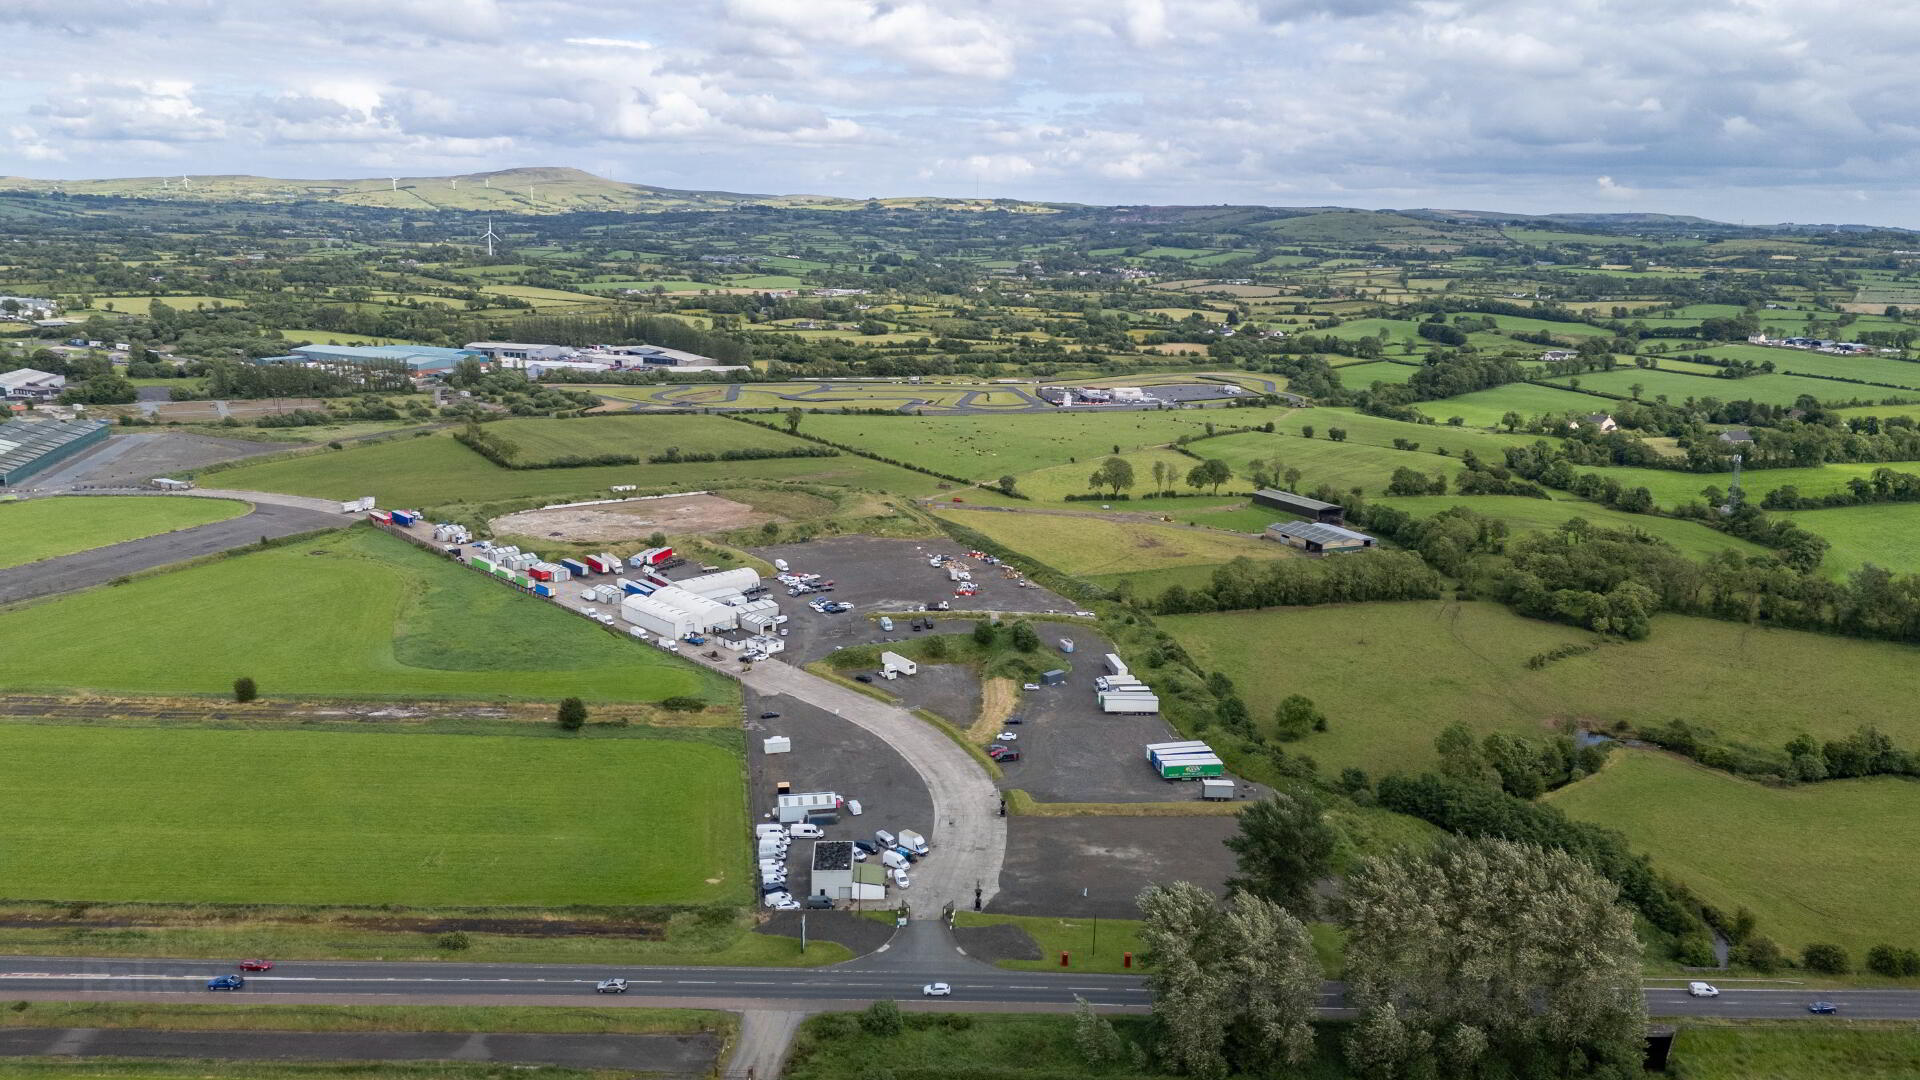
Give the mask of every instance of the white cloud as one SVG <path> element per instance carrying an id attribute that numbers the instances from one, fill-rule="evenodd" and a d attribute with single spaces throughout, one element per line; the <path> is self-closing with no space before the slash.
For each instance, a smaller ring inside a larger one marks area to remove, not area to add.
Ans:
<path id="1" fill-rule="evenodd" d="M 1482 207 L 1527 212 L 1625 206 L 1761 219 L 1838 220 L 1865 198 L 1884 208 L 1910 205 L 1906 178 L 1920 166 L 1920 123 L 1911 118 L 1911 60 L 1920 26 L 1906 11 L 1837 0 L 1700 0 L 1680 8 L 1655 0 L 716 0 L 622 4 L 604 0 L 89 0 L 0 0 L 11 49 L 0 83 L 0 124 L 29 132 L 0 144 L 0 172 L 237 171 L 307 175 L 546 164 L 598 166 L 639 182 L 755 190 L 941 191 L 1128 203 L 1273 201 Z M 76 50 L 113 60 L 77 77 Z"/>

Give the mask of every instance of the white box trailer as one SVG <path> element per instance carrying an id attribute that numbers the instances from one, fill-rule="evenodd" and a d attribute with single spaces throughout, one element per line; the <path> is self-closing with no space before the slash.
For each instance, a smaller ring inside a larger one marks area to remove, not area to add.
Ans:
<path id="1" fill-rule="evenodd" d="M 888 679 L 894 679 L 903 674 L 910 676 L 917 674 L 917 664 L 913 661 L 892 651 L 883 651 L 880 656 L 881 664 L 881 674 Z"/>
<path id="2" fill-rule="evenodd" d="M 774 736 L 763 739 L 763 753 L 770 755 L 788 753 L 792 751 L 791 738 L 783 736 Z"/>
<path id="3" fill-rule="evenodd" d="M 1159 699 L 1154 694 L 1139 694 L 1117 695 L 1109 694 L 1102 697 L 1100 704 L 1103 712 L 1109 714 L 1157 714 L 1159 710 Z"/>
<path id="4" fill-rule="evenodd" d="M 1235 797 L 1236 786 L 1233 781 L 1215 778 L 1203 778 L 1201 782 L 1201 798 L 1209 800 L 1231 800 Z"/>
<path id="5" fill-rule="evenodd" d="M 1128 667 L 1117 654 L 1107 653 L 1103 659 L 1108 676 L 1123 676 L 1128 674 Z"/>
<path id="6" fill-rule="evenodd" d="M 1145 755 L 1150 762 L 1162 757 L 1194 752 L 1207 753 L 1212 752 L 1208 744 L 1199 740 L 1178 741 L 1149 744 L 1145 747 Z"/>

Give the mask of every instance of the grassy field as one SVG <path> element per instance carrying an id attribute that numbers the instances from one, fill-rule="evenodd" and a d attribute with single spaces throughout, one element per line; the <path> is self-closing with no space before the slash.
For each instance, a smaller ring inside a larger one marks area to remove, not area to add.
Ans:
<path id="1" fill-rule="evenodd" d="M 108 296 L 96 297 L 90 310 L 113 312 L 143 316 L 149 314 L 153 302 L 158 301 L 178 311 L 193 311 L 205 308 L 242 308 L 247 306 L 244 300 L 205 295 L 168 296 L 156 297 L 144 296 Z"/>
<path id="2" fill-rule="evenodd" d="M 1885 462 L 1881 463 L 1842 463 L 1800 468 L 1749 470 L 1743 472 L 1741 484 L 1748 500 L 1757 503 L 1769 492 L 1779 487 L 1794 486 L 1802 496 L 1815 497 L 1845 489 L 1851 478 L 1869 478 L 1876 469 L 1887 468 L 1901 472 L 1920 472 L 1920 462 Z M 1731 481 L 1731 473 L 1697 473 L 1633 467 L 1619 467 L 1594 470 L 1604 477 L 1616 479 L 1625 487 L 1646 486 L 1659 506 L 1671 507 L 1690 500 L 1699 502 L 1701 491 L 1710 486 L 1726 491 Z"/>
<path id="3" fill-rule="evenodd" d="M 486 431 L 519 446 L 515 463 L 528 464 L 546 462 L 570 456 L 585 457 L 607 454 L 633 455 L 642 459 L 676 448 L 683 452 L 717 453 L 736 448 L 781 450 L 807 448 L 810 444 L 785 434 L 715 416 L 689 415 L 617 415 L 575 419 L 516 419 L 489 426 Z"/>
<path id="4" fill-rule="evenodd" d="M 1906 705 L 1920 693 L 1920 652 L 1910 647 L 1677 616 L 1659 616 L 1646 642 L 1602 645 L 1594 652 L 1528 670 L 1525 660 L 1564 644 L 1600 644 L 1594 634 L 1557 624 L 1525 619 L 1491 603 L 1440 601 L 1351 605 L 1164 617 L 1157 622 L 1191 651 L 1204 670 L 1221 670 L 1235 680 L 1257 719 L 1269 718 L 1284 695 L 1297 692 L 1314 700 L 1331 718 L 1330 730 L 1295 744 L 1329 770 L 1353 764 L 1373 772 L 1416 771 L 1433 762 L 1432 739 L 1456 718 L 1480 732 L 1505 731 L 1538 736 L 1573 721 L 1593 729 L 1684 720 L 1720 741 L 1776 748 L 1803 731 L 1822 739 L 1839 737 L 1872 722 L 1902 745 L 1920 744 L 1920 722 Z"/>
<path id="5" fill-rule="evenodd" d="M 88 496 L 40 499 L 0 505 L 0 568 L 22 565 L 103 546 L 220 521 L 249 512 L 248 504 L 228 499 Z"/>
<path id="6" fill-rule="evenodd" d="M 21 691 L 84 690 L 152 694 L 224 694 L 241 674 L 256 678 L 263 696 L 430 697 L 551 700 L 574 694 L 592 700 L 657 701 L 676 694 L 731 701 L 732 685 L 692 664 L 615 637 L 575 616 L 379 532 L 361 528 L 0 613 L 0 640 L 33 640 L 33 650 L 0 650 L 0 684 Z"/>
<path id="7" fill-rule="evenodd" d="M 216 474 L 218 484 L 246 490 L 263 490 L 341 499 L 372 493 L 385 505 L 427 506 L 458 502 L 482 502 L 543 496 L 563 497 L 589 494 L 617 484 L 704 490 L 745 479 L 791 480 L 839 486 L 866 487 L 914 495 L 932 493 L 939 480 L 849 454 L 826 458 L 803 458 L 665 465 L 609 466 L 515 471 L 501 468 L 444 434 L 235 468 Z M 607 421 L 574 421 L 589 424 Z"/>
<path id="8" fill-rule="evenodd" d="M 1459 505 L 1505 522 L 1513 533 L 1555 529 L 1570 518 L 1580 517 L 1604 528 L 1637 530 L 1666 540 L 1691 557 L 1702 558 L 1721 550 L 1733 550 L 1749 555 L 1766 555 L 1768 550 L 1756 544 L 1721 533 L 1694 522 L 1619 511 L 1593 503 L 1564 497 L 1551 501 L 1515 496 L 1445 496 L 1385 497 L 1376 500 L 1379 504 L 1393 506 L 1422 517 Z"/>
<path id="9" fill-rule="evenodd" d="M 1244 556 L 1260 560 L 1292 557 L 1285 546 L 1265 540 L 1171 526 L 1115 521 L 1083 515 L 949 511 L 940 514 L 1068 574 L 1083 575 L 1137 573 L 1174 567 L 1213 566 Z"/>
<path id="10" fill-rule="evenodd" d="M 1338 371 L 1343 386 L 1356 389 L 1369 387 L 1376 382 L 1384 382 L 1399 385 L 1407 383 L 1421 368 L 1407 364 L 1380 361 L 1343 367 Z"/>
<path id="11" fill-rule="evenodd" d="M 1611 403 L 1598 397 L 1531 383 L 1515 383 L 1445 399 L 1420 403 L 1419 411 L 1441 422 L 1455 416 L 1462 417 L 1468 426 L 1482 428 L 1497 428 L 1506 412 L 1515 412 L 1525 421 L 1537 416 L 1608 411 Z"/>
<path id="12" fill-rule="evenodd" d="M 1786 513 L 1781 515 L 1794 521 L 1797 525 L 1826 539 L 1831 546 L 1821 568 L 1832 575 L 1844 575 L 1868 563 L 1901 573 L 1920 573 L 1920 546 L 1914 539 L 1920 532 L 1920 503 L 1868 505 Z"/>
<path id="13" fill-rule="evenodd" d="M 689 739 L 569 739 L 414 734 L 65 727 L 15 724 L 0 727 L 0 750 L 13 777 L 0 794 L 0 810 L 11 823 L 9 890 L 16 898 L 103 901 L 532 906 L 681 904 L 744 899 L 739 842 L 746 824 L 738 754 L 716 743 Z"/>
<path id="14" fill-rule="evenodd" d="M 1184 477 L 1198 462 L 1166 448 L 1130 452 L 1119 455 L 1133 467 L 1137 484 L 1127 493 L 1134 497 L 1123 507 L 1130 510 L 1159 510 L 1165 507 L 1179 506 L 1183 509 L 1230 501 L 1226 495 L 1216 498 L 1205 496 L 1165 500 L 1143 500 L 1153 487 L 1153 464 L 1163 462 L 1179 471 L 1172 489 L 1189 495 L 1195 490 L 1185 486 Z M 1100 455 L 1072 464 L 1054 466 L 1018 475 L 1016 490 L 1040 505 L 1073 506 L 1063 498 L 1068 495 L 1086 495 L 1092 491 L 1087 479 L 1108 455 Z M 1086 504 L 1078 504 L 1078 509 L 1087 509 Z"/>
<path id="15" fill-rule="evenodd" d="M 1001 416 L 887 417 L 831 415 L 807 416 L 800 430 L 846 444 L 859 446 L 877 454 L 976 479 L 992 480 L 1004 474 L 1019 474 L 1049 466 L 1088 461 L 1089 470 L 1118 446 L 1122 452 L 1167 444 L 1184 435 L 1203 433 L 1209 423 L 1222 427 L 1255 425 L 1288 417 L 1295 411 L 1273 407 L 1224 410 L 1168 410 L 1100 413 L 1068 411 Z"/>
<path id="16" fill-rule="evenodd" d="M 1675 1042 L 1674 1061 L 1682 1066 L 1686 1080 L 1901 1080 L 1920 1075 L 1920 1034 L 1911 1023 L 1846 1021 L 1842 1024 L 1809 1024 L 1798 1020 L 1778 1023 L 1703 1021 L 1690 1017 Z"/>
<path id="17" fill-rule="evenodd" d="M 1451 479 L 1464 468 L 1457 458 L 1422 451 L 1411 452 L 1354 441 L 1335 442 L 1325 437 L 1325 426 L 1318 426 L 1314 440 L 1287 434 L 1246 433 L 1219 437 L 1194 446 L 1195 452 L 1227 462 L 1238 478 L 1250 475 L 1252 461 L 1281 461 L 1285 466 L 1302 471 L 1302 486 L 1310 490 L 1323 482 L 1344 491 L 1357 486 L 1372 495 L 1385 490 L 1396 468 L 1410 468 L 1428 475 L 1443 473 Z M 1244 478 L 1231 485 L 1242 490 L 1250 486 Z"/>
<path id="18" fill-rule="evenodd" d="M 1833 942 L 1847 947 L 1858 964 L 1867 947 L 1881 943 L 1920 947 L 1920 933 L 1907 902 L 1920 888 L 1920 868 L 1910 856 L 1920 841 L 1920 815 L 1913 813 L 1920 787 L 1911 781 L 1886 777 L 1779 788 L 1762 786 L 1653 751 L 1623 751 L 1601 772 L 1549 795 L 1549 801 L 1573 817 L 1605 823 L 1628 834 L 1636 850 L 1651 854 L 1659 868 L 1689 884 L 1703 899 L 1727 911 L 1743 905 L 1757 914 L 1762 931 L 1792 949 L 1814 942 Z M 1739 828 L 1702 828 L 1702 821 L 1739 822 Z"/>
<path id="19" fill-rule="evenodd" d="M 959 927 L 1011 924 L 1020 926 L 1040 946 L 1041 960 L 1002 960 L 996 966 L 1018 970 L 1059 971 L 1059 953 L 1068 952 L 1071 970 L 1108 973 L 1138 972 L 1142 948 L 1139 938 L 1140 920 L 1036 917 L 959 912 L 954 923 Z M 1343 932 L 1332 923 L 1309 923 L 1309 927 L 1324 970 L 1331 976 L 1342 970 Z M 1133 956 L 1134 967 L 1128 968 L 1125 964 L 1127 953 Z"/>
<path id="20" fill-rule="evenodd" d="M 1821 401 L 1847 401 L 1859 398 L 1873 400 L 1899 392 L 1883 388 L 1782 374 L 1758 375 L 1740 379 L 1710 378 L 1628 367 L 1608 372 L 1590 372 L 1577 377 L 1581 388 L 1601 391 L 1626 397 L 1635 383 L 1643 387 L 1642 398 L 1652 401 L 1664 394 L 1670 403 L 1678 405 L 1689 399 L 1714 398 L 1721 401 L 1747 400 L 1776 405 L 1791 405 L 1802 395 L 1810 395 Z"/>
<path id="21" fill-rule="evenodd" d="M 1772 361 L 1778 371 L 1863 380 L 1920 391 L 1920 364 L 1877 356 L 1843 356 L 1804 350 L 1772 348 L 1750 345 L 1730 345 L 1703 350 L 1709 356 L 1756 361 Z M 1873 398 L 1897 392 L 1871 387 L 1859 387 L 1846 396 Z"/>

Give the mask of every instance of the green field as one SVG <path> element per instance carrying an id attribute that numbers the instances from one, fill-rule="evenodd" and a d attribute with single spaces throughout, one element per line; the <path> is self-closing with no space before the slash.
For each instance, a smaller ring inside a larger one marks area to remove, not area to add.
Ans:
<path id="1" fill-rule="evenodd" d="M 1295 692 L 1313 699 L 1331 718 L 1330 730 L 1295 744 L 1327 769 L 1356 765 L 1374 772 L 1419 770 L 1433 762 L 1432 739 L 1456 718 L 1481 733 L 1504 731 L 1538 736 L 1569 722 L 1608 731 L 1617 722 L 1651 725 L 1683 720 L 1717 740 L 1776 750 L 1803 730 L 1825 740 L 1844 736 L 1864 724 L 1876 724 L 1903 746 L 1920 745 L 1920 720 L 1907 705 L 1920 694 L 1920 650 L 1905 646 L 1671 615 L 1656 617 L 1652 636 L 1644 642 L 1602 644 L 1596 636 L 1569 626 L 1526 619 L 1492 603 L 1437 601 L 1313 607 L 1159 618 L 1157 622 L 1193 654 L 1203 670 L 1220 670 L 1234 678 L 1257 719 L 1270 717 L 1282 697 Z M 1597 651 L 1528 670 L 1525 660 L 1565 644 L 1601 644 Z"/>
<path id="2" fill-rule="evenodd" d="M 670 738 L 573 740 L 503 736 L 74 727 L 0 724 L 0 756 L 9 764 L 0 807 L 9 823 L 8 892 L 20 899 L 233 903 L 524 906 L 683 904 L 744 899 L 740 845 L 746 824 L 739 755 L 715 743 Z"/>
<path id="3" fill-rule="evenodd" d="M 1748 501 L 1758 503 L 1769 492 L 1779 487 L 1794 486 L 1802 496 L 1817 497 L 1828 493 L 1846 490 L 1848 479 L 1867 478 L 1878 468 L 1888 468 L 1902 472 L 1920 472 L 1920 462 L 1880 462 L 1876 463 L 1842 463 L 1808 467 L 1743 471 L 1741 483 Z M 1635 467 L 1610 467 L 1594 470 L 1601 476 L 1615 479 L 1626 488 L 1646 486 L 1660 507 L 1671 507 L 1688 500 L 1700 501 L 1702 489 L 1712 486 L 1724 492 L 1730 484 L 1731 473 L 1697 473 Z"/>
<path id="4" fill-rule="evenodd" d="M 1515 412 L 1525 421 L 1541 415 L 1582 414 L 1607 411 L 1613 406 L 1607 399 L 1533 383 L 1515 383 L 1447 398 L 1419 403 L 1418 410 L 1442 423 L 1454 416 L 1462 417 L 1468 426 L 1479 428 L 1498 428 L 1505 413 Z"/>
<path id="5" fill-rule="evenodd" d="M 1404 385 L 1420 370 L 1420 366 L 1386 361 L 1378 361 L 1339 368 L 1339 375 L 1343 386 L 1353 389 L 1367 388 L 1377 381 L 1398 385 Z"/>
<path id="6" fill-rule="evenodd" d="M 519 446 L 515 462 L 525 464 L 546 462 L 570 456 L 583 457 L 612 454 L 636 456 L 642 460 L 675 447 L 685 453 L 716 453 L 735 448 L 787 450 L 811 445 L 785 434 L 715 416 L 617 414 L 572 419 L 515 419 L 488 426 L 485 431 Z"/>
<path id="7" fill-rule="evenodd" d="M 1254 460 L 1280 460 L 1285 466 L 1301 470 L 1303 487 L 1309 489 L 1327 483 L 1343 491 L 1356 487 L 1375 495 L 1385 490 L 1396 468 L 1410 468 L 1425 474 L 1444 473 L 1451 479 L 1463 468 L 1458 458 L 1428 452 L 1423 442 L 1421 451 L 1411 452 L 1349 440 L 1338 443 L 1325 438 L 1327 418 L 1316 409 L 1317 437 L 1311 440 L 1288 434 L 1247 433 L 1219 437 L 1194 446 L 1195 453 L 1226 461 L 1240 478 L 1231 486 L 1241 490 L 1251 486 L 1246 480 Z"/>
<path id="8" fill-rule="evenodd" d="M 0 505 L 0 568 L 17 566 L 104 546 L 224 520 L 250 512 L 249 504 L 230 500 L 188 497 L 102 496 L 44 498 Z"/>
<path id="9" fill-rule="evenodd" d="M 805 417 L 800 430 L 842 443 L 859 446 L 877 454 L 968 477 L 988 480 L 1076 460 L 1094 465 L 1117 445 L 1123 451 L 1167 444 L 1184 435 L 1204 433 L 1209 423 L 1222 427 L 1251 426 L 1284 419 L 1296 411 L 1277 407 L 1224 410 L 1166 410 L 1121 412 L 1063 411 L 1002 416 L 880 417 L 829 414 Z"/>
<path id="10" fill-rule="evenodd" d="M 158 301 L 178 311 L 193 311 L 205 308 L 243 308 L 247 306 L 245 300 L 205 295 L 191 295 L 175 296 L 169 295 L 156 297 L 146 296 L 103 296 L 94 298 L 90 311 L 107 311 L 144 316 L 148 314 L 153 302 Z"/>
<path id="11" fill-rule="evenodd" d="M 1732 550 L 1747 555 L 1768 555 L 1768 548 L 1722 533 L 1695 522 L 1620 511 L 1565 496 L 1550 501 L 1517 496 L 1450 496 L 1382 497 L 1375 501 L 1423 517 L 1456 506 L 1464 506 L 1475 512 L 1505 522 L 1513 533 L 1557 528 L 1569 518 L 1579 517 L 1605 528 L 1635 530 L 1664 539 L 1692 558 L 1704 558 L 1720 550 Z"/>
<path id="12" fill-rule="evenodd" d="M 1864 380 L 1920 391 L 1920 364 L 1873 355 L 1845 356 L 1794 349 L 1771 348 L 1751 345 L 1731 345 L 1702 350 L 1709 355 L 1755 361 L 1772 361 L 1778 371 Z M 1889 391 L 1872 387 L 1856 387 L 1848 396 L 1871 398 L 1888 395 Z"/>
<path id="13" fill-rule="evenodd" d="M 569 694 L 601 701 L 655 701 L 681 694 L 721 702 L 734 699 L 732 684 L 690 663 L 613 635 L 578 617 L 372 529 L 360 528 L 0 613 L 0 640 L 34 641 L 33 649 L 0 650 L 0 684 L 17 691 L 85 690 L 153 694 L 224 694 L 242 674 L 257 679 L 262 696 L 411 697 L 556 700 Z"/>
<path id="14" fill-rule="evenodd" d="M 1129 452 L 1119 455 L 1132 466 L 1137 483 L 1129 492 L 1133 497 L 1129 502 L 1112 504 L 1118 509 L 1151 512 L 1183 513 L 1194 507 L 1212 505 L 1231 500 L 1223 495 L 1217 500 L 1209 496 L 1184 497 L 1176 500 L 1143 499 L 1154 487 L 1152 470 L 1155 462 L 1161 462 L 1178 470 L 1172 489 L 1189 496 L 1195 491 L 1184 483 L 1184 477 L 1198 462 L 1167 448 Z M 1041 505 L 1077 505 L 1079 509 L 1089 509 L 1085 504 L 1067 504 L 1063 498 L 1068 495 L 1085 495 L 1090 493 L 1089 477 L 1109 455 L 1100 455 L 1072 464 L 1054 466 L 1018 475 L 1017 490 Z M 1245 487 L 1243 482 L 1228 487 Z"/>
<path id="15" fill-rule="evenodd" d="M 1843 575 L 1869 563 L 1899 573 L 1920 573 L 1920 544 L 1915 538 L 1920 535 L 1920 503 L 1868 505 L 1782 513 L 1797 525 L 1826 539 L 1831 546 L 1821 567 L 1830 574 Z"/>
<path id="16" fill-rule="evenodd" d="M 1908 780 L 1884 777 L 1777 788 L 1738 779 L 1669 755 L 1647 751 L 1623 751 L 1601 772 L 1547 796 L 1550 802 L 1573 817 L 1604 823 L 1627 833 L 1636 851 L 1649 853 L 1661 869 L 1685 882 L 1708 902 L 1728 912 L 1742 905 L 1757 914 L 1761 930 L 1793 951 L 1808 943 L 1829 942 L 1848 947 L 1858 965 L 1865 950 L 1878 943 L 1920 947 L 1920 928 L 1914 922 L 1909 901 L 1920 889 L 1920 866 L 1910 856 L 1920 842 L 1920 814 L 1914 813 L 1920 787 Z M 1737 828 L 1702 827 L 1705 822 L 1739 823 Z"/>
<path id="17" fill-rule="evenodd" d="M 371 492 L 387 506 L 428 506 L 549 496 L 556 498 L 588 495 L 616 484 L 635 484 L 645 488 L 707 489 L 743 479 L 771 479 L 880 489 L 913 495 L 931 493 L 939 482 L 933 478 L 856 456 L 679 464 L 512 470 L 496 466 L 445 434 L 239 467 L 216 474 L 219 485 L 343 500 Z"/>
<path id="18" fill-rule="evenodd" d="M 1839 402 L 1857 399 L 1875 400 L 1898 392 L 1883 388 L 1782 374 L 1757 375 L 1739 379 L 1711 378 L 1627 367 L 1608 372 L 1589 372 L 1576 377 L 1581 388 L 1629 397 L 1632 384 L 1643 386 L 1642 398 L 1651 401 L 1665 394 L 1670 404 L 1679 405 L 1690 399 L 1712 398 L 1722 401 L 1750 400 L 1764 404 L 1791 405 L 1802 395 L 1811 396 L 1817 400 Z M 1565 384 L 1570 380 L 1563 378 L 1555 381 Z"/>

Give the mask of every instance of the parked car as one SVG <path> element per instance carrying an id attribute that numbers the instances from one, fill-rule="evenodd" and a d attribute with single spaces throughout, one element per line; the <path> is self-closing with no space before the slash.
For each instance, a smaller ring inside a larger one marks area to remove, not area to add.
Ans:
<path id="1" fill-rule="evenodd" d="M 995 737 L 999 742 L 1012 742 L 1018 739 L 1018 734 L 1010 731 L 1004 731 Z"/>
<path id="2" fill-rule="evenodd" d="M 1837 1005 L 1831 1002 L 1825 1001 L 1815 1001 L 1808 1006 L 1809 1013 L 1827 1015 L 1837 1013 Z"/>
<path id="3" fill-rule="evenodd" d="M 596 993 L 625 993 L 628 989 L 627 979 L 615 977 L 603 980 L 596 985 Z"/>
<path id="4" fill-rule="evenodd" d="M 892 872 L 891 876 L 894 883 L 897 887 L 904 890 L 910 887 L 910 880 L 905 870 L 896 868 Z"/>
<path id="5" fill-rule="evenodd" d="M 1691 997 L 1716 997 L 1721 993 L 1717 988 L 1706 982 L 1689 982 L 1688 992 Z"/>
<path id="6" fill-rule="evenodd" d="M 824 835 L 823 830 L 817 824 L 799 823 L 789 825 L 789 832 L 791 837 L 817 839 Z"/>
<path id="7" fill-rule="evenodd" d="M 807 898 L 803 903 L 803 907 L 810 909 L 831 909 L 834 904 L 833 898 L 823 895 L 815 895 Z"/>
<path id="8" fill-rule="evenodd" d="M 883 829 L 875 830 L 874 837 L 883 847 L 890 847 L 894 845 L 897 839 L 893 833 Z"/>
<path id="9" fill-rule="evenodd" d="M 995 762 L 1004 764 L 1021 760 L 1023 753 L 1019 750 L 1003 746 L 996 746 L 991 749 L 1003 751 L 998 754 L 989 754 Z"/>
<path id="10" fill-rule="evenodd" d="M 241 975 L 228 974 L 215 977 L 206 983 L 206 989 L 210 991 L 237 990 L 245 986 L 245 980 Z"/>
<path id="11" fill-rule="evenodd" d="M 1040 684 L 1030 683 L 1024 683 L 1022 689 L 1025 691 L 1037 691 L 1041 689 Z"/>
<path id="12" fill-rule="evenodd" d="M 774 894 L 788 891 L 784 883 L 763 883 L 760 888 L 760 892 L 763 897 Z"/>
<path id="13" fill-rule="evenodd" d="M 255 972 L 270 971 L 274 966 L 272 961 L 261 959 L 246 959 L 239 962 L 238 967 L 240 971 Z"/>
<path id="14" fill-rule="evenodd" d="M 778 908 L 780 904 L 793 901 L 791 895 L 786 889 L 763 895 L 763 906 L 770 908 Z"/>
<path id="15" fill-rule="evenodd" d="M 858 674 L 853 677 L 857 682 L 864 683 L 873 683 L 873 676 L 866 674 Z"/>
<path id="16" fill-rule="evenodd" d="M 853 816 L 860 816 L 863 812 L 863 808 L 859 800 L 851 799 L 845 801 L 845 807 L 848 813 Z"/>
<path id="17" fill-rule="evenodd" d="M 782 714 L 772 711 L 760 713 L 760 719 L 770 719 L 777 718 Z"/>
<path id="18" fill-rule="evenodd" d="M 879 848 L 873 843 L 863 840 L 855 840 L 853 843 L 854 847 L 859 851 L 869 855 L 878 854 Z"/>
<path id="19" fill-rule="evenodd" d="M 923 996 L 932 997 L 941 997 L 950 996 L 953 988 L 948 984 L 941 982 L 936 982 L 924 985 L 922 990 Z"/>
<path id="20" fill-rule="evenodd" d="M 1019 716 L 1011 716 L 1006 719 L 1005 723 L 1009 725 L 1020 725 L 1025 723 L 1024 718 Z"/>
<path id="21" fill-rule="evenodd" d="M 1008 753 L 1013 751 L 1011 747 L 1003 744 L 995 744 L 987 747 L 986 752 L 991 759 L 998 760 Z"/>
<path id="22" fill-rule="evenodd" d="M 781 902 L 771 905 L 773 909 L 781 911 L 798 910 L 802 909 L 802 904 L 790 898 Z"/>

